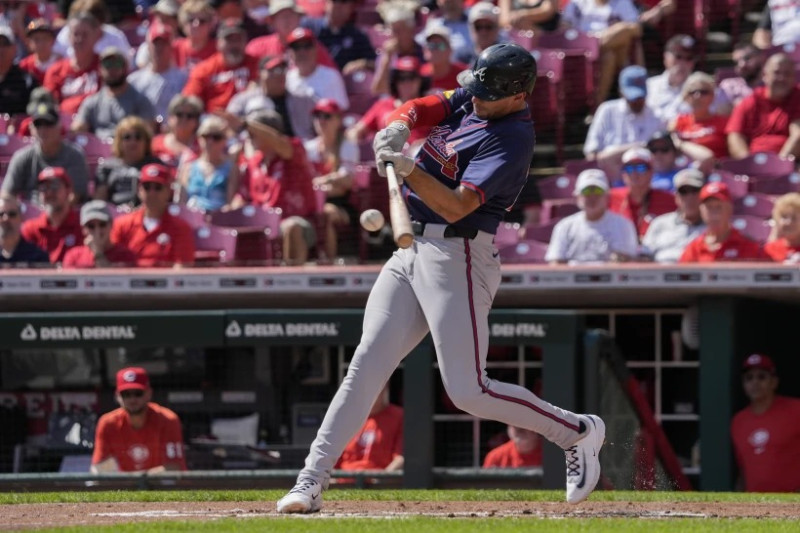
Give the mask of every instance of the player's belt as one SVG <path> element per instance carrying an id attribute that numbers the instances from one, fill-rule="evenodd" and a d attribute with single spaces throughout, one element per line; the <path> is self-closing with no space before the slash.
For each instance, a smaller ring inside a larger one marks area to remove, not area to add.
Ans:
<path id="1" fill-rule="evenodd" d="M 452 225 L 431 224 L 423 222 L 413 221 L 411 223 L 412 229 L 415 235 L 433 237 L 439 236 L 445 238 L 460 238 L 473 239 L 479 234 L 479 230 L 454 226 Z M 426 235 L 426 227 L 428 231 Z"/>

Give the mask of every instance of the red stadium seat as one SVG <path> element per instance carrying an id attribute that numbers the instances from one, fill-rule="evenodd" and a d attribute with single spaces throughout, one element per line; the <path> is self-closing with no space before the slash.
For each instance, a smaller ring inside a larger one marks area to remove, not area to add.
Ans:
<path id="1" fill-rule="evenodd" d="M 372 71 L 367 69 L 358 69 L 343 76 L 346 91 L 350 101 L 350 106 L 347 112 L 362 115 L 366 113 L 378 98 L 377 96 L 373 94 L 371 88 L 372 80 L 374 75 Z"/>
<path id="2" fill-rule="evenodd" d="M 194 229 L 208 225 L 208 217 L 205 212 L 189 208 L 185 204 L 169 204 L 168 211 L 172 216 L 180 218 L 189 224 Z"/>
<path id="3" fill-rule="evenodd" d="M 751 193 L 734 201 L 734 215 L 748 215 L 765 219 L 771 218 L 774 205 L 774 200 L 765 194 L 757 193 Z"/>
<path id="4" fill-rule="evenodd" d="M 563 80 L 564 72 L 565 56 L 564 52 L 556 51 L 537 50 L 532 53 L 537 61 L 537 80 L 533 91 L 527 99 L 536 128 L 537 136 L 550 133 L 554 135 L 556 147 L 556 156 L 558 163 L 563 160 L 564 143 L 565 115 L 565 93 Z"/>
<path id="5" fill-rule="evenodd" d="M 563 76 L 565 87 L 565 111 L 568 115 L 584 113 L 595 108 L 600 102 L 595 102 L 594 96 L 599 65 L 600 44 L 598 39 L 573 29 L 568 29 L 563 31 L 547 32 L 542 33 L 538 40 L 537 47 L 540 51 L 550 50 L 564 52 L 564 61 Z"/>
<path id="6" fill-rule="evenodd" d="M 514 244 L 505 246 L 499 249 L 499 254 L 503 263 L 508 264 L 529 264 L 544 263 L 548 245 L 539 241 L 531 240 L 522 240 Z"/>
<path id="7" fill-rule="evenodd" d="M 237 230 L 237 260 L 248 261 L 276 260 L 282 256 L 282 240 L 280 232 L 280 224 L 283 212 L 279 209 L 263 208 L 249 205 L 232 211 L 215 211 L 210 213 L 210 221 L 212 225 L 222 227 L 233 228 Z"/>
<path id="8" fill-rule="evenodd" d="M 499 248 L 517 243 L 520 239 L 520 227 L 519 223 L 503 222 L 498 225 L 494 240 L 495 246 Z"/>
<path id="9" fill-rule="evenodd" d="M 565 174 L 576 176 L 580 174 L 583 170 L 592 169 L 598 169 L 600 168 L 597 161 L 591 161 L 583 159 L 578 159 L 574 160 L 568 160 L 564 162 L 564 169 Z"/>
<path id="10" fill-rule="evenodd" d="M 764 243 L 769 236 L 772 228 L 770 221 L 763 218 L 747 215 L 741 215 L 733 217 L 732 226 L 746 236 L 760 243 Z"/>
<path id="11" fill-rule="evenodd" d="M 571 215 L 581 210 L 580 209 L 577 204 L 577 199 L 573 197 L 574 198 L 568 198 L 545 200 L 542 203 L 541 217 L 540 220 L 542 224 Z"/>
<path id="12" fill-rule="evenodd" d="M 793 172 L 787 176 L 783 176 L 768 178 L 760 178 L 754 179 L 749 182 L 750 191 L 768 195 L 780 195 L 792 192 L 800 192 L 800 175 Z"/>
<path id="13" fill-rule="evenodd" d="M 751 178 L 765 178 L 786 176 L 794 172 L 795 164 L 793 160 L 785 159 L 780 157 L 776 154 L 767 152 L 759 152 L 738 160 L 732 159 L 725 159 L 720 161 L 719 165 L 720 169 L 725 170 L 738 175 L 745 175 Z"/>
<path id="14" fill-rule="evenodd" d="M 538 180 L 536 184 L 539 190 L 540 197 L 544 200 L 573 198 L 576 179 L 574 175 L 565 174 L 565 175 L 546 177 Z"/>
<path id="15" fill-rule="evenodd" d="M 4 133 L 0 133 L 0 178 L 4 177 L 9 163 L 14 153 L 30 144 L 30 139 Z"/>
<path id="16" fill-rule="evenodd" d="M 201 226 L 195 229 L 195 262 L 227 263 L 232 262 L 236 256 L 237 238 L 237 231 L 232 229 L 209 226 Z"/>
<path id="17" fill-rule="evenodd" d="M 532 240 L 545 243 L 549 243 L 555 226 L 560 219 L 552 219 L 546 223 L 537 225 L 529 225 L 524 227 L 524 240 Z"/>
<path id="18" fill-rule="evenodd" d="M 747 195 L 749 191 L 750 180 L 748 176 L 734 174 L 728 171 L 723 170 L 719 170 L 709 174 L 707 181 L 710 182 L 722 182 L 727 185 L 733 198 L 740 198 Z"/>

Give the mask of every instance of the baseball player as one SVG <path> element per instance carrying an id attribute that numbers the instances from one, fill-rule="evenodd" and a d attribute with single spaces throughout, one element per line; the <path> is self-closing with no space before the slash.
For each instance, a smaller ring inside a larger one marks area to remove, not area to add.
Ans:
<path id="1" fill-rule="evenodd" d="M 536 62 L 529 52 L 515 44 L 497 44 L 482 51 L 471 71 L 462 71 L 457 78 L 462 88 L 406 102 L 391 115 L 388 126 L 377 134 L 373 145 L 379 172 L 384 173 L 387 162 L 393 164 L 402 186 L 416 236 L 413 246 L 398 250 L 385 264 L 367 300 L 361 341 L 351 362 L 347 374 L 332 401 L 294 488 L 276 504 L 279 513 L 304 513 L 319 511 L 332 468 L 352 436 L 360 429 L 376 397 L 401 360 L 431 331 L 443 383 L 454 405 L 472 415 L 535 431 L 564 449 L 567 457 L 567 501 L 574 504 L 587 499 L 600 477 L 599 452 L 605 437 L 605 425 L 598 416 L 573 414 L 544 401 L 522 386 L 490 380 L 485 370 L 489 338 L 488 315 L 501 278 L 500 264 L 493 240 L 498 224 L 512 207 L 525 182 L 534 147 L 534 129 L 526 100 L 536 80 Z M 401 153 L 412 128 L 433 127 L 415 161 Z"/>

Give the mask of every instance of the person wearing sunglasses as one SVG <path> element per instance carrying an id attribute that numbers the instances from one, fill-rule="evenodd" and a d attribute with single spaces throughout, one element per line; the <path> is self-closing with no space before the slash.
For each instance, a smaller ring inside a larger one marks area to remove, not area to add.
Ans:
<path id="1" fill-rule="evenodd" d="M 146 165 L 142 168 L 138 182 L 137 193 L 142 205 L 133 212 L 117 217 L 112 227 L 111 241 L 116 244 L 123 243 L 135 254 L 137 267 L 179 267 L 191 265 L 194 261 L 195 250 L 194 233 L 188 223 L 170 213 L 168 209 L 172 197 L 173 171 L 160 163 Z"/>
<path id="2" fill-rule="evenodd" d="M 742 386 L 748 405 L 733 416 L 730 429 L 733 447 L 740 475 L 739 486 L 747 492 L 773 492 L 796 493 L 800 490 L 800 423 L 800 399 L 778 394 L 780 383 L 775 362 L 767 355 L 758 353 L 749 355 L 743 362 L 741 369 Z"/>
<path id="3" fill-rule="evenodd" d="M 180 6 L 178 14 L 178 21 L 184 37 L 178 38 L 173 41 L 175 56 L 176 66 L 184 70 L 187 74 L 198 64 L 214 55 L 217 51 L 217 43 L 213 36 L 213 31 L 216 25 L 216 13 L 208 0 L 188 0 Z"/>
<path id="4" fill-rule="evenodd" d="M 203 103 L 199 98 L 192 96 L 186 96 L 182 94 L 176 94 L 171 100 L 167 110 L 166 131 L 153 137 L 151 144 L 152 154 L 171 167 L 177 167 L 185 159 L 194 159 L 200 151 L 200 147 L 197 134 L 200 123 L 200 118 L 203 112 Z"/>
<path id="5" fill-rule="evenodd" d="M 678 171 L 689 166 L 700 169 L 704 174 L 712 172 L 715 161 L 713 153 L 710 149 L 699 144 L 688 141 L 682 141 L 677 134 L 665 130 L 654 133 L 647 143 L 647 149 L 651 152 L 653 173 L 651 184 L 652 188 L 673 192 L 675 188 L 673 180 Z"/>
<path id="6" fill-rule="evenodd" d="M 679 34 L 670 38 L 664 47 L 663 58 L 664 69 L 662 73 L 647 79 L 647 104 L 661 120 L 667 123 L 675 119 L 680 112 L 680 108 L 684 101 L 682 91 L 685 82 L 694 69 L 696 62 L 696 40 L 689 35 Z"/>
<path id="7" fill-rule="evenodd" d="M 696 152 L 698 147 L 708 149 L 713 157 L 718 159 L 728 157 L 727 137 L 725 130 L 729 117 L 711 111 L 716 89 L 716 84 L 713 77 L 705 73 L 695 72 L 686 79 L 681 92 L 683 101 L 690 106 L 690 112 L 681 112 L 668 127 L 669 132 L 674 132 L 678 140 L 678 148 L 685 153 L 691 148 Z"/>
<path id="8" fill-rule="evenodd" d="M 123 244 L 112 244 L 110 237 L 113 220 L 109 205 L 101 200 L 92 200 L 82 206 L 80 212 L 80 221 L 83 233 L 83 245 L 72 248 L 65 255 L 62 267 L 67 268 L 83 269 L 88 268 L 105 268 L 115 266 L 135 266 L 137 257 Z"/>
<path id="9" fill-rule="evenodd" d="M 700 214 L 700 204 L 699 193 L 704 184 L 704 175 L 699 169 L 688 168 L 680 171 L 675 175 L 674 182 L 676 190 L 675 201 L 677 207 L 675 211 L 658 216 L 653 220 L 642 239 L 642 255 L 660 263 L 676 263 L 679 259 L 687 245 L 703 233 L 706 228 Z"/>
<path id="10" fill-rule="evenodd" d="M 482 51 L 491 46 L 505 40 L 501 38 L 499 17 L 500 13 L 500 9 L 491 2 L 481 1 L 469 8 L 468 13 L 468 26 L 472 48 L 467 52 L 457 50 L 454 55 L 454 59 L 462 64 L 472 65 L 476 60 Z"/>
<path id="11" fill-rule="evenodd" d="M 580 173 L 576 181 L 574 192 L 580 211 L 564 218 L 555 225 L 545 257 L 546 261 L 552 264 L 588 264 L 631 260 L 638 255 L 638 240 L 635 228 L 630 220 L 609 210 L 609 187 L 607 177 L 603 171 L 598 169 L 587 169 Z"/>
<path id="12" fill-rule="evenodd" d="M 46 251 L 21 236 L 22 214 L 20 202 L 13 196 L 0 195 L 0 268 L 11 265 L 13 266 L 26 267 L 30 265 L 46 265 L 51 262 Z"/>
<path id="13" fill-rule="evenodd" d="M 175 412 L 152 401 L 153 392 L 147 371 L 140 367 L 126 367 L 116 373 L 115 400 L 120 407 L 101 416 L 98 420 L 91 463 L 91 473 L 128 472 L 141 472 L 156 473 L 166 471 L 181 471 L 187 469 L 184 452 L 184 444 L 181 420 Z"/>
<path id="14" fill-rule="evenodd" d="M 796 264 L 800 263 L 800 193 L 793 192 L 782 195 L 775 202 L 772 213 L 773 232 L 764 248 L 765 253 L 774 261 L 779 263 Z"/>
<path id="15" fill-rule="evenodd" d="M 468 65 L 452 60 L 453 51 L 451 47 L 451 32 L 444 24 L 426 26 L 424 33 L 425 39 L 425 47 L 424 54 L 426 62 L 420 69 L 420 75 L 430 80 L 431 89 L 445 91 L 458 86 L 457 75 L 468 67 Z"/>
<path id="16" fill-rule="evenodd" d="M 286 89 L 288 93 L 294 95 L 311 97 L 315 100 L 323 98 L 332 98 L 342 110 L 347 110 L 349 106 L 349 100 L 342 75 L 337 69 L 319 64 L 316 38 L 311 30 L 304 28 L 295 28 L 287 38 L 288 53 L 291 65 L 286 74 Z"/>

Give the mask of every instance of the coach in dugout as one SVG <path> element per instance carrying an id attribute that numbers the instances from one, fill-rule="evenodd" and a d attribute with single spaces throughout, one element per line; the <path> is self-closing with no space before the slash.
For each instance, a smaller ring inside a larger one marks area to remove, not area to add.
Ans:
<path id="1" fill-rule="evenodd" d="M 146 471 L 153 473 L 168 470 L 186 470 L 181 423 L 177 415 L 169 409 L 152 402 L 152 390 L 147 372 L 141 367 L 122 368 L 116 375 L 117 384 L 115 398 L 121 407 L 102 416 L 97 425 L 91 469 L 92 473 L 109 472 L 131 472 Z"/>

